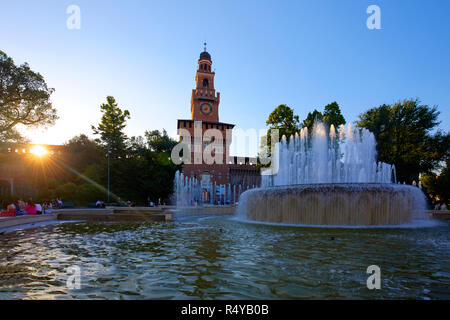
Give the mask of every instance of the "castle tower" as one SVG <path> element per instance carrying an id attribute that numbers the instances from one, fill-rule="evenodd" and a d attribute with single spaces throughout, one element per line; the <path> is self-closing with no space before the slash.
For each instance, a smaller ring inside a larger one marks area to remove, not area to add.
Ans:
<path id="1" fill-rule="evenodd" d="M 228 163 L 229 148 L 231 143 L 231 131 L 235 125 L 219 122 L 219 111 L 220 93 L 216 93 L 214 85 L 215 72 L 212 71 L 212 61 L 211 56 L 206 50 L 206 45 L 204 51 L 201 52 L 195 77 L 195 89 L 192 90 L 191 103 L 191 114 L 192 118 L 189 120 L 178 120 L 178 129 L 183 129 L 188 130 L 192 138 L 191 153 L 191 164 L 184 165 L 184 171 L 185 175 L 198 176 L 202 171 L 210 174 L 217 173 L 221 169 L 225 170 L 224 172 L 217 176 L 217 180 L 223 183 L 227 180 L 226 176 L 226 168 L 222 167 Z M 202 152 L 205 148 L 213 139 L 217 142 L 219 138 L 223 148 L 220 153 L 221 163 L 206 164 L 204 159 L 198 159 L 202 156 Z M 221 131 L 221 137 L 205 137 L 205 131 L 215 128 L 215 132 Z M 196 133 L 201 135 L 201 137 L 194 137 Z"/>
<path id="2" fill-rule="evenodd" d="M 206 42 L 205 45 L 205 49 L 200 55 L 198 62 L 198 67 L 195 78 L 196 84 L 196 88 L 192 90 L 191 105 L 191 109 L 192 119 L 196 121 L 201 120 L 201 121 L 218 122 L 219 120 L 219 114 L 218 110 L 220 99 L 220 93 L 215 93 L 214 82 L 215 72 L 212 71 L 212 62 L 210 54 L 206 50 Z"/>
<path id="3" fill-rule="evenodd" d="M 259 171 L 256 167 L 256 159 L 252 165 L 249 158 L 243 158 L 237 165 L 235 157 L 230 157 L 229 151 L 232 140 L 231 132 L 235 124 L 219 122 L 219 113 L 220 93 L 215 91 L 215 72 L 213 72 L 211 55 L 207 52 L 205 43 L 204 51 L 200 53 L 195 78 L 195 87 L 192 91 L 191 102 L 191 119 L 178 119 L 177 127 L 180 138 L 186 141 L 184 135 L 188 132 L 190 136 L 190 163 L 183 164 L 183 172 L 185 177 L 196 178 L 201 184 L 203 199 L 208 201 L 220 199 L 224 200 L 225 195 L 216 192 L 216 186 L 235 185 L 234 189 L 241 193 L 245 186 L 260 185 Z M 217 159 L 221 159 L 220 163 L 206 163 L 203 153 L 211 143 L 222 145 L 221 150 L 213 152 Z M 220 137 L 206 135 L 206 131 L 220 133 Z M 230 196 L 228 191 L 228 200 Z"/>

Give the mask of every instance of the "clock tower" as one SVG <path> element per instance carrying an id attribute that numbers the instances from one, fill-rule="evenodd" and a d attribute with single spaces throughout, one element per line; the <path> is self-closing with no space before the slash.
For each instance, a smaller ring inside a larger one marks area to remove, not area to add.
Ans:
<path id="1" fill-rule="evenodd" d="M 198 62 L 198 68 L 196 72 L 196 88 L 192 90 L 191 105 L 191 109 L 192 119 L 196 121 L 202 121 L 217 122 L 219 121 L 218 110 L 220 99 L 220 92 L 215 93 L 214 82 L 215 72 L 212 71 L 212 62 L 210 54 L 206 50 L 206 42 L 205 44 L 205 49 L 200 55 Z"/>
<path id="2" fill-rule="evenodd" d="M 192 90 L 191 103 L 191 119 L 179 119 L 177 128 L 189 133 L 192 139 L 190 147 L 191 151 L 191 163 L 184 165 L 183 169 L 185 176 L 195 176 L 199 181 L 201 175 L 209 174 L 211 178 L 210 182 L 215 182 L 219 184 L 224 184 L 228 179 L 229 150 L 232 140 L 231 131 L 235 124 L 224 123 L 219 121 L 219 111 L 220 93 L 216 92 L 214 86 L 215 72 L 212 71 L 212 61 L 211 56 L 206 50 L 206 42 L 204 51 L 200 53 L 195 78 L 195 89 Z M 207 145 L 213 142 L 221 144 L 221 148 L 215 149 L 214 154 L 217 161 L 212 164 L 206 163 L 203 153 Z M 207 133 L 209 129 L 215 129 L 209 133 L 214 134 L 220 133 L 221 137 L 209 137 Z M 196 134 L 201 136 L 195 137 Z"/>
<path id="3" fill-rule="evenodd" d="M 204 202 L 220 199 L 224 200 L 224 186 L 228 184 L 228 190 L 234 185 L 233 189 L 240 193 L 244 189 L 243 185 L 260 185 L 259 171 L 256 165 L 256 159 L 251 163 L 249 158 L 242 158 L 238 161 L 237 157 L 231 157 L 229 153 L 232 140 L 232 132 L 234 124 L 219 122 L 219 112 L 220 92 L 216 93 L 214 84 L 215 74 L 212 70 L 212 62 L 211 55 L 207 52 L 205 47 L 198 60 L 198 65 L 195 76 L 195 87 L 192 91 L 191 102 L 191 119 L 178 119 L 177 126 L 180 141 L 187 143 L 190 161 L 185 162 L 182 169 L 185 177 L 194 178 L 200 183 L 202 191 L 202 198 Z M 216 146 L 211 154 L 214 158 L 213 164 L 205 157 L 205 151 L 212 151 L 208 147 L 212 142 Z M 216 186 L 222 186 L 222 189 L 217 189 Z M 226 191 L 229 197 L 230 190 Z"/>

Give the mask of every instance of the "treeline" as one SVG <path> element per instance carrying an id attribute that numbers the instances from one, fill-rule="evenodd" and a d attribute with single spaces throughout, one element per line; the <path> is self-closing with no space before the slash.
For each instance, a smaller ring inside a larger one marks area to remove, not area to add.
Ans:
<path id="1" fill-rule="evenodd" d="M 144 136 L 132 137 L 127 137 L 124 132 L 126 122 L 130 117 L 129 111 L 119 108 L 114 98 L 109 96 L 106 103 L 101 105 L 102 118 L 98 125 L 92 127 L 94 133 L 98 138 L 94 140 L 90 139 L 84 134 L 74 137 L 65 144 L 66 155 L 60 159 L 54 158 L 54 164 L 72 173 L 69 178 L 53 177 L 53 181 L 41 189 L 40 198 L 52 197 L 57 195 L 67 201 L 72 201 L 79 205 L 85 205 L 89 202 L 100 200 L 114 202 L 134 201 L 140 204 L 146 204 L 150 200 L 157 203 L 158 199 L 167 203 L 173 191 L 173 181 L 175 172 L 178 168 L 170 161 L 170 153 L 173 147 L 177 142 L 169 137 L 166 131 L 161 132 L 157 130 L 145 132 Z M 110 197 L 108 201 L 108 166 L 109 167 Z"/>
<path id="2" fill-rule="evenodd" d="M 424 191 L 432 202 L 445 203 L 449 206 L 450 180 L 449 166 L 450 162 L 450 134 L 436 128 L 440 123 L 438 119 L 440 113 L 435 106 L 431 107 L 420 103 L 419 99 L 408 99 L 389 105 L 384 104 L 378 107 L 374 107 L 360 114 L 354 125 L 360 128 L 366 128 L 374 134 L 377 144 L 377 160 L 395 165 L 398 181 L 410 184 L 421 181 Z M 266 123 L 269 127 L 267 134 L 268 148 L 270 144 L 270 134 L 272 129 L 279 129 L 280 139 L 284 134 L 288 139 L 303 127 L 307 127 L 310 131 L 315 121 L 319 120 L 325 122 L 328 126 L 332 124 L 339 130 L 339 125 L 347 123 L 337 102 L 332 102 L 324 107 L 322 112 L 315 109 L 307 114 L 306 118 L 301 122 L 299 116 L 294 114 L 294 110 L 285 104 L 280 105 L 270 114 Z"/>
<path id="3" fill-rule="evenodd" d="M 146 131 L 143 137 L 127 137 L 124 132 L 126 122 L 130 117 L 129 111 L 120 109 L 113 97 L 107 97 L 106 102 L 100 106 L 102 114 L 101 122 L 92 128 L 97 138 L 93 140 L 83 134 L 73 138 L 65 144 L 61 151 L 41 158 L 20 153 L 0 154 L 0 161 L 7 173 L 19 177 L 22 193 L 16 196 L 25 197 L 32 193 L 36 200 L 47 200 L 58 197 L 66 201 L 82 205 L 99 200 L 108 201 L 108 166 L 109 168 L 110 201 L 135 201 L 142 204 L 147 202 L 148 198 L 155 203 L 159 199 L 166 202 L 172 193 L 174 173 L 178 169 L 170 159 L 170 152 L 176 142 L 167 135 L 166 131 Z M 29 64 L 16 65 L 11 57 L 0 50 L 0 142 L 3 146 L 13 144 L 26 146 L 27 140 L 16 130 L 18 126 L 43 128 L 54 124 L 58 118 L 56 109 L 52 105 L 50 97 L 54 90 L 48 87 L 42 75 L 30 69 Z"/>
<path id="4" fill-rule="evenodd" d="M 178 143 L 169 137 L 166 131 L 146 131 L 143 136 L 128 137 L 123 133 L 131 113 L 119 108 L 113 97 L 107 97 L 107 102 L 101 106 L 102 116 L 100 123 L 92 129 L 97 139 L 90 139 L 85 133 L 75 136 L 64 144 L 53 149 L 49 146 L 48 153 L 41 156 L 30 153 L 30 146 L 25 143 L 0 142 L 0 163 L 7 176 L 14 176 L 15 194 L 11 197 L 3 196 L 2 200 L 27 199 L 31 197 L 38 202 L 59 198 L 66 202 L 73 202 L 78 206 L 85 206 L 98 200 L 113 202 L 125 202 L 129 200 L 140 205 L 148 204 L 148 201 L 168 203 L 173 192 L 173 182 L 175 171 L 180 169 L 170 159 L 171 149 Z M 108 200 L 108 161 L 109 167 L 110 195 Z M 5 191 L 10 188 L 5 186 Z"/>

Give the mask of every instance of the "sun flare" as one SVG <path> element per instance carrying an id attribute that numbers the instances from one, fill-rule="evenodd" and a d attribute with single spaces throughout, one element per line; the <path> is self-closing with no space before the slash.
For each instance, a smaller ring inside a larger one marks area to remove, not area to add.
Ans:
<path id="1" fill-rule="evenodd" d="M 41 157 L 47 154 L 48 152 L 48 151 L 45 147 L 41 146 L 35 146 L 30 150 L 32 151 L 30 152 L 39 157 Z"/>

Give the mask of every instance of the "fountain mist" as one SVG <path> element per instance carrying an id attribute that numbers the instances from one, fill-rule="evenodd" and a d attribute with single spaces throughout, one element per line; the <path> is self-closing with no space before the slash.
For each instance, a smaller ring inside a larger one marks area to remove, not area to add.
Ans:
<path id="1" fill-rule="evenodd" d="M 277 173 L 270 175 L 263 175 L 262 183 L 264 187 L 283 185 L 319 183 L 391 183 L 393 179 L 393 166 L 388 164 L 376 161 L 376 143 L 373 134 L 365 129 L 352 129 L 351 125 L 345 126 L 341 125 L 338 134 L 332 124 L 328 131 L 322 122 L 316 123 L 310 136 L 307 128 L 301 129 L 300 133 L 290 137 L 289 143 L 284 135 L 282 141 L 276 145 L 274 160 Z"/>
<path id="2" fill-rule="evenodd" d="M 395 184 L 395 167 L 388 164 L 376 161 L 376 142 L 372 133 L 365 129 L 353 129 L 351 125 L 341 125 L 337 132 L 332 124 L 328 130 L 323 123 L 316 123 L 310 135 L 307 128 L 301 129 L 300 133 L 290 137 L 289 143 L 285 136 L 275 147 L 273 172 L 264 172 L 262 179 L 262 188 L 247 191 L 242 194 L 238 211 L 249 219 L 268 222 L 317 225 L 396 225 L 410 222 L 417 214 L 425 209 L 425 196 L 418 187 Z"/>

